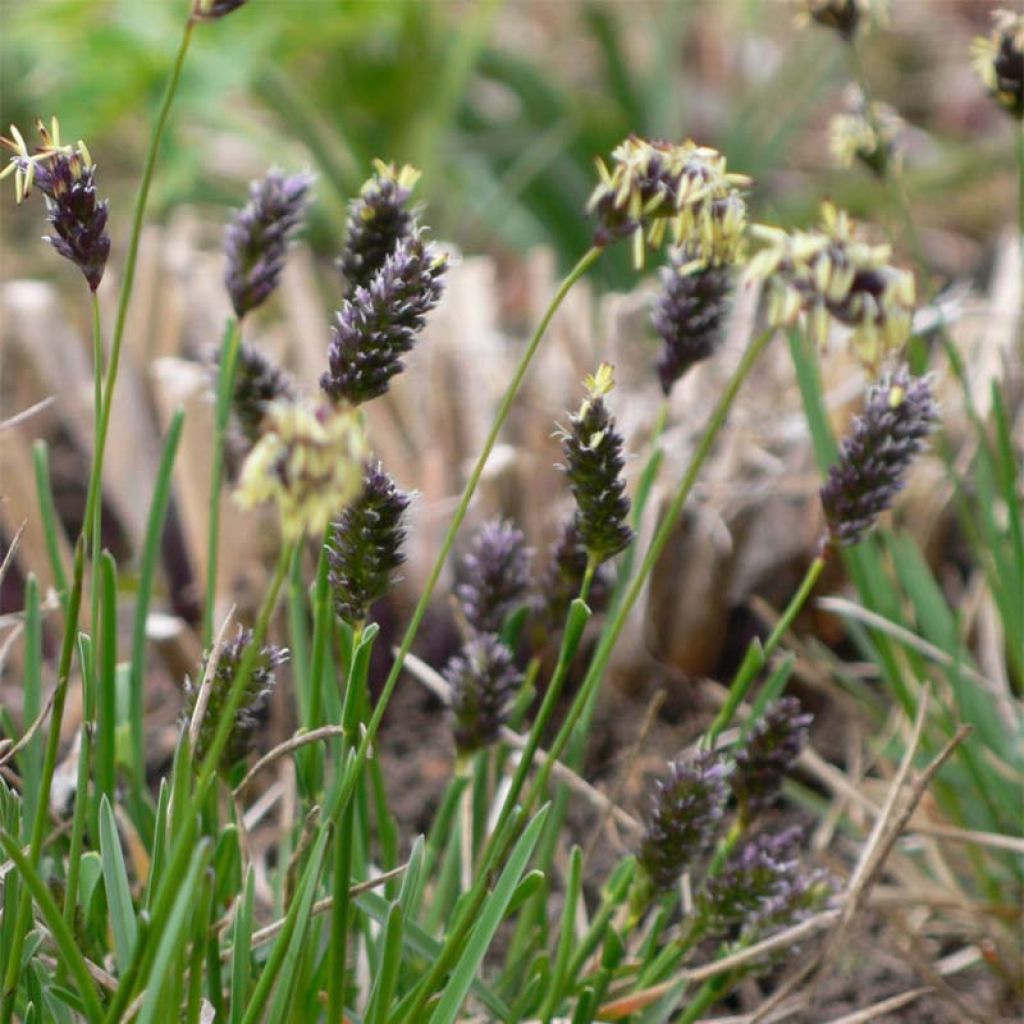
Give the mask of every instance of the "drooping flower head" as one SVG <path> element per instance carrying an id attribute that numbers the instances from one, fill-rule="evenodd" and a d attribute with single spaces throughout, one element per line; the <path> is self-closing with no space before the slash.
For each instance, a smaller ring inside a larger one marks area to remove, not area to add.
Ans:
<path id="1" fill-rule="evenodd" d="M 17 201 L 22 202 L 35 186 L 43 194 L 53 234 L 44 237 L 59 254 L 76 265 L 84 275 L 91 290 L 96 291 L 102 279 L 111 245 L 107 230 L 108 202 L 98 200 L 95 182 L 95 166 L 83 141 L 68 145 L 61 144 L 59 122 L 53 117 L 49 131 L 40 120 L 36 124 L 43 143 L 31 154 L 22 136 L 15 126 L 10 126 L 13 138 L 0 141 L 15 154 L 0 176 L 14 175 Z"/>
<path id="2" fill-rule="evenodd" d="M 344 400 L 357 405 L 384 394 L 392 377 L 403 369 L 402 356 L 411 350 L 428 314 L 440 301 L 447 258 L 440 250 L 425 241 L 418 231 L 399 242 L 366 287 L 358 287 L 350 300 L 346 300 L 335 316 L 328 355 L 329 369 L 320 379 L 321 388 L 333 401 Z"/>
<path id="3" fill-rule="evenodd" d="M 229 737 L 218 764 L 218 771 L 226 776 L 248 755 L 260 723 L 260 717 L 276 681 L 276 669 L 288 660 L 287 650 L 268 643 L 261 646 L 245 686 L 245 692 Z M 206 706 L 193 753 L 197 765 L 202 761 L 214 737 L 235 676 L 254 635 L 252 630 L 239 626 L 236 636 L 223 645 L 214 669 Z M 210 651 L 203 658 L 196 681 L 186 680 L 184 718 L 191 721 L 207 667 Z"/>
<path id="4" fill-rule="evenodd" d="M 239 347 L 238 359 L 232 403 L 232 412 L 247 442 L 252 446 L 261 437 L 263 420 L 271 404 L 278 401 L 295 401 L 295 391 L 293 381 L 257 346 L 242 342 Z"/>
<path id="5" fill-rule="evenodd" d="M 842 443 L 837 463 L 830 469 L 828 479 L 821 491 L 821 499 L 826 518 L 831 543 L 840 546 L 854 545 L 869 531 L 903 486 L 908 468 L 921 449 L 938 416 L 929 377 L 912 377 L 905 367 L 887 376 L 869 390 L 863 412 L 854 422 L 852 432 Z"/>
<path id="6" fill-rule="evenodd" d="M 859 33 L 866 31 L 872 22 L 884 23 L 887 16 L 887 0 L 798 0 L 798 24 L 805 24 L 810 21 L 834 30 L 847 42 L 851 42 Z"/>
<path id="7" fill-rule="evenodd" d="M 727 768 L 719 753 L 705 750 L 690 762 L 670 761 L 666 777 L 657 782 L 647 827 L 638 852 L 639 864 L 656 891 L 666 889 L 676 884 L 686 868 L 705 853 L 716 836 L 724 814 L 727 796 Z"/>
<path id="8" fill-rule="evenodd" d="M 850 167 L 857 160 L 879 178 L 884 178 L 893 162 L 899 156 L 897 143 L 905 128 L 904 122 L 895 109 L 888 104 L 877 101 L 867 103 L 862 92 L 858 89 L 850 94 L 847 111 L 833 116 L 829 123 L 830 152 L 839 166 Z"/>
<path id="9" fill-rule="evenodd" d="M 993 98 L 1009 113 L 1018 119 L 1024 118 L 1024 14 L 1002 9 L 993 13 L 994 23 L 990 37 L 977 37 L 972 44 L 972 63 L 975 71 Z"/>
<path id="10" fill-rule="evenodd" d="M 459 754 L 469 754 L 495 742 L 506 719 L 509 706 L 523 679 L 515 665 L 510 651 L 496 635 L 485 633 L 472 635 L 465 643 L 460 653 L 452 658 L 444 670 L 444 676 L 451 689 L 451 707 L 454 719 L 454 736 Z"/>
<path id="11" fill-rule="evenodd" d="M 766 243 L 747 265 L 747 279 L 766 279 L 770 300 L 768 318 L 773 325 L 790 325 L 806 313 L 810 334 L 821 346 L 827 342 L 830 317 L 853 329 L 851 344 L 854 355 L 871 371 L 876 373 L 885 359 L 902 347 L 910 333 L 915 296 L 914 275 L 889 264 L 890 248 L 886 245 L 871 245 L 856 238 L 854 225 L 846 213 L 825 202 L 820 227 L 789 233 L 774 227 L 754 225 L 750 233 Z"/>
<path id="12" fill-rule="evenodd" d="M 283 270 L 289 242 L 301 223 L 313 178 L 308 172 L 288 176 L 273 168 L 264 178 L 250 184 L 250 201 L 236 216 L 225 232 L 224 246 L 226 261 L 225 284 L 238 318 L 261 305 L 277 287 Z"/>
<path id="13" fill-rule="evenodd" d="M 397 571 L 406 560 L 402 548 L 405 537 L 405 516 L 410 501 L 409 496 L 398 488 L 379 462 L 372 462 L 365 467 L 361 492 L 332 524 L 328 535 L 327 552 L 330 568 L 329 579 L 333 594 L 336 614 L 354 626 L 365 622 L 371 606 L 393 589 L 398 580 Z"/>
<path id="14" fill-rule="evenodd" d="M 667 397 L 675 382 L 697 363 L 711 356 L 722 340 L 725 324 L 731 311 L 735 272 L 731 264 L 711 263 L 696 258 L 696 251 L 688 246 L 675 252 L 668 266 L 661 270 L 662 288 L 652 312 L 652 323 L 663 344 L 656 366 L 663 392 Z"/>
<path id="15" fill-rule="evenodd" d="M 463 616 L 471 629 L 481 633 L 499 633 L 507 616 L 524 603 L 528 596 L 531 584 L 530 564 L 532 552 L 525 542 L 525 535 L 510 521 L 496 519 L 485 523 L 473 538 L 470 548 L 461 561 L 458 583 L 455 590 Z"/>
<path id="16" fill-rule="evenodd" d="M 290 402 L 275 402 L 269 406 L 264 422 L 264 433 L 247 457 L 242 469 L 236 496 L 243 508 L 273 501 L 279 510 L 283 537 L 288 541 L 298 540 L 304 533 L 317 534 L 324 531 L 331 516 L 343 510 L 360 492 L 366 449 L 363 427 L 358 413 L 350 407 Z"/>
<path id="17" fill-rule="evenodd" d="M 730 787 L 739 804 L 741 816 L 748 821 L 771 805 L 804 746 L 813 715 L 802 714 L 799 702 L 793 697 L 783 697 L 768 706 L 761 718 L 754 726 L 735 756 L 735 769 L 730 777 Z"/>
<path id="18" fill-rule="evenodd" d="M 580 539 L 595 567 L 622 551 L 632 540 L 633 532 L 628 523 L 630 503 L 621 474 L 624 464 L 622 453 L 623 441 L 604 399 L 614 386 L 613 368 L 605 362 L 585 382 L 587 393 L 577 412 L 571 415 L 568 429 L 562 430 L 561 435 L 565 464 L 561 467 L 568 477 L 578 510 L 577 525 Z"/>
<path id="19" fill-rule="evenodd" d="M 660 248 L 669 230 L 676 245 L 687 243 L 697 249 L 701 258 L 711 262 L 733 261 L 740 251 L 746 224 L 746 205 L 739 190 L 751 183 L 749 177 L 726 171 L 726 159 L 719 151 L 688 141 L 676 144 L 630 136 L 612 152 L 610 169 L 600 158 L 597 163 L 600 181 L 589 199 L 588 208 L 599 220 L 593 244 L 604 247 L 622 238 L 632 237 L 635 265 L 643 266 L 645 241 L 653 248 Z"/>
<path id="20" fill-rule="evenodd" d="M 408 165 L 400 167 L 377 160 L 374 164 L 375 172 L 363 185 L 360 194 L 349 206 L 345 246 L 337 262 L 344 275 L 347 298 L 352 298 L 359 287 L 367 287 L 386 260 L 402 241 L 410 237 L 415 229 L 414 213 L 407 206 L 421 172 Z"/>
<path id="21" fill-rule="evenodd" d="M 248 0 L 193 0 L 191 17 L 193 21 L 200 22 L 217 20 L 233 12 L 245 4 Z"/>

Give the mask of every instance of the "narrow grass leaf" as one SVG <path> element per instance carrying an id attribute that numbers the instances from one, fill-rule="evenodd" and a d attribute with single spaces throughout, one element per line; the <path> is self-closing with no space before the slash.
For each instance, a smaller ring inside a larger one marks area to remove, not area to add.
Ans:
<path id="1" fill-rule="evenodd" d="M 115 956 L 119 970 L 122 974 L 128 970 L 137 938 L 137 926 L 128 877 L 114 814 L 109 801 L 105 797 L 101 799 L 99 821 L 101 854 L 105 887 L 110 914 L 110 921 L 114 938 Z"/>
<path id="2" fill-rule="evenodd" d="M 454 1024 L 474 978 L 499 926 L 504 918 L 517 886 L 542 831 L 548 812 L 545 805 L 528 825 L 513 849 L 495 887 L 481 909 L 478 923 L 472 932 L 437 1005 L 430 1019 L 430 1024 Z"/>
<path id="3" fill-rule="evenodd" d="M 161 1001 L 166 981 L 171 980 L 171 972 L 176 969 L 188 938 L 191 918 L 201 897 L 197 891 L 200 872 L 204 870 L 210 859 L 212 846 L 209 840 L 201 840 L 194 853 L 188 871 L 178 889 L 171 912 L 161 932 L 148 976 L 149 980 L 137 1024 L 152 1024 L 161 1019 L 161 1013 L 171 1013 L 177 1006 L 177 1001 L 172 1001 L 170 1005 Z"/>
<path id="4" fill-rule="evenodd" d="M 57 948 L 59 961 L 75 980 L 82 1002 L 82 1009 L 89 1021 L 98 1024 L 103 1019 L 103 1013 L 94 983 L 75 939 L 62 917 L 60 909 L 51 895 L 47 886 L 23 852 L 17 840 L 4 830 L 0 835 L 0 842 L 6 854 L 14 863 L 21 880 L 28 888 L 50 931 Z"/>

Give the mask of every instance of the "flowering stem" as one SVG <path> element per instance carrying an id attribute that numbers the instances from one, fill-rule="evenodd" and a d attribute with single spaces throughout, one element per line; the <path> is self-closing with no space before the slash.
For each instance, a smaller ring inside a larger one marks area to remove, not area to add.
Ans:
<path id="1" fill-rule="evenodd" d="M 647 550 L 638 571 L 603 632 L 584 681 L 550 749 L 550 758 L 557 759 L 568 742 L 592 695 L 600 683 L 619 636 L 655 565 L 677 526 L 685 503 L 720 431 L 743 382 L 774 333 L 774 328 L 769 328 L 751 342 L 721 396 L 666 513 L 663 517 Z M 527 795 L 524 806 L 528 809 L 540 793 L 539 777 Z"/>
<path id="2" fill-rule="evenodd" d="M 561 283 L 523 353 L 502 399 L 489 433 L 466 484 L 455 513 L 396 655 L 395 660 L 357 750 L 352 769 L 334 798 L 339 805 L 345 804 L 351 797 L 362 767 L 371 748 L 382 719 L 403 667 L 405 657 L 410 651 L 459 529 L 466 515 L 487 461 L 508 416 L 526 373 L 554 315 L 571 289 L 585 274 L 604 251 L 594 246 L 580 260 Z M 328 814 L 337 814 L 337 807 L 331 807 Z"/>
<path id="3" fill-rule="evenodd" d="M 40 786 L 40 796 L 31 832 L 29 860 L 38 864 L 46 825 L 50 790 L 59 752 L 60 734 L 72 657 L 76 641 L 85 569 L 86 538 L 95 539 L 98 526 L 103 460 L 128 304 L 132 289 L 143 220 L 157 155 L 192 33 L 191 20 L 187 25 L 156 122 L 140 186 L 126 258 L 110 357 L 102 387 L 97 379 L 95 390 L 101 399 L 82 532 L 76 545 L 73 583 L 52 705 L 50 726 Z M 13 1014 L 15 991 L 14 987 L 31 910 L 29 889 L 25 888 L 21 895 L 12 936 L 0 1013 L 0 1024 L 10 1024 Z M 94 304 L 94 325 L 98 324 Z"/>
<path id="4" fill-rule="evenodd" d="M 725 702 L 703 738 L 702 744 L 712 749 L 716 740 L 730 724 L 737 710 L 747 695 L 753 682 L 779 644 L 812 592 L 825 567 L 827 557 L 823 554 L 816 557 L 809 567 L 797 592 L 793 596 L 778 622 L 763 646 L 756 640 L 750 645 L 738 671 L 731 684 Z"/>
<path id="5" fill-rule="evenodd" d="M 242 326 L 236 317 L 228 323 L 225 337 L 220 349 L 215 418 L 215 432 L 211 471 L 210 496 L 210 513 L 208 526 L 207 569 L 206 597 L 203 618 L 203 647 L 208 650 L 212 644 L 217 588 L 219 544 L 220 498 L 223 479 L 226 435 L 237 370 Z"/>

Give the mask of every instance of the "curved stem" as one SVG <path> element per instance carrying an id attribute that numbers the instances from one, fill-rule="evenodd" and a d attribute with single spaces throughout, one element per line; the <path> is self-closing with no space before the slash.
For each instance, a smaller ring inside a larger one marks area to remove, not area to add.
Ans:
<path id="1" fill-rule="evenodd" d="M 357 750 L 353 767 L 336 795 L 336 802 L 341 806 L 350 799 L 361 768 L 374 742 L 376 734 L 403 667 L 405 657 L 410 651 L 459 529 L 464 519 L 488 459 L 511 409 L 527 371 L 554 315 L 573 286 L 581 279 L 602 253 L 602 249 L 594 247 L 585 254 L 562 282 L 541 319 L 522 356 L 502 399 L 489 433 L 466 484 L 455 513 L 396 655 L 395 660 Z M 338 810 L 333 806 L 328 812 L 332 817 Z"/>
<path id="2" fill-rule="evenodd" d="M 600 683 L 619 636 L 654 567 L 678 523 L 685 503 L 720 431 L 743 382 L 774 333 L 774 329 L 767 329 L 751 342 L 723 392 L 695 451 L 688 467 L 629 587 L 604 630 L 582 686 L 549 751 L 550 759 L 557 759 L 569 740 L 592 694 Z M 540 793 L 537 779 L 527 795 L 524 806 L 528 809 Z"/>

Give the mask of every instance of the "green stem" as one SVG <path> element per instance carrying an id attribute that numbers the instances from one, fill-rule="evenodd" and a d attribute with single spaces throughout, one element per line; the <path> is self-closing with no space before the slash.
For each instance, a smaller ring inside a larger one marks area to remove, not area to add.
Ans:
<path id="1" fill-rule="evenodd" d="M 503 397 L 489 433 L 466 484 L 455 513 L 401 643 L 377 704 L 360 742 L 352 769 L 335 798 L 338 805 L 344 805 L 352 796 L 361 768 L 374 742 L 381 721 L 403 668 L 405 658 L 411 648 L 460 527 L 466 515 L 487 461 L 508 416 L 526 373 L 554 315 L 571 289 L 585 274 L 601 255 L 602 249 L 594 247 L 585 254 L 561 283 L 524 351 Z M 337 813 L 338 807 L 331 807 L 330 816 Z"/>
<path id="2" fill-rule="evenodd" d="M 333 897 L 330 925 L 330 941 L 328 955 L 328 1024 L 342 1024 L 344 1017 L 346 955 L 350 912 L 349 885 L 352 863 L 354 805 L 350 803 L 342 808 L 334 830 L 333 871 Z M 360 708 L 359 691 L 364 690 L 366 683 L 365 672 L 368 667 L 368 659 L 359 655 L 363 637 L 363 627 L 357 626 L 352 641 L 352 654 L 346 686 L 346 706 L 350 709 Z M 349 734 L 345 735 L 343 743 L 342 765 L 346 761 L 348 752 L 351 748 Z"/>
<path id="3" fill-rule="evenodd" d="M 810 596 L 826 565 L 826 555 L 819 555 L 811 563 L 798 590 L 793 596 L 783 614 L 763 646 L 756 642 L 750 646 L 737 674 L 730 685 L 726 701 L 704 736 L 702 743 L 709 748 L 713 747 L 717 739 L 730 724 L 737 710 L 747 695 L 755 679 L 775 650 Z"/>
<path id="4" fill-rule="evenodd" d="M 99 582 L 97 578 L 102 539 L 102 499 L 98 498 L 95 505 L 91 527 L 92 541 L 91 566 L 92 577 L 90 597 L 90 619 L 89 628 L 93 639 L 92 652 L 92 667 L 94 678 L 97 669 L 98 643 Z M 94 393 L 94 437 L 98 446 L 101 434 L 104 391 L 103 380 L 103 349 L 100 308 L 96 292 L 91 292 L 92 322 Z"/>
<path id="5" fill-rule="evenodd" d="M 127 310 L 131 295 L 144 216 L 158 152 L 191 37 L 194 24 L 188 21 L 155 125 L 140 185 L 125 262 L 110 357 L 100 395 L 102 399 L 81 535 L 76 546 L 74 577 L 52 706 L 50 726 L 38 803 L 32 828 L 29 861 L 37 865 L 42 846 L 49 803 L 48 796 L 56 766 L 67 687 L 78 625 L 85 569 L 85 538 L 93 538 L 98 516 L 105 446 L 109 426 Z M 13 1016 L 16 977 L 31 911 L 30 893 L 27 887 L 21 893 L 11 942 L 0 1007 L 0 1024 L 10 1024 Z"/>
<path id="6" fill-rule="evenodd" d="M 719 399 L 669 507 L 662 519 L 634 578 L 603 632 L 584 681 L 549 751 L 552 762 L 559 757 L 589 701 L 591 694 L 599 685 L 619 636 L 655 565 L 677 526 L 685 503 L 723 425 L 742 384 L 774 333 L 774 329 L 768 329 L 751 342 Z M 538 784 L 543 780 L 539 776 L 524 800 L 527 811 L 541 791 Z"/>
<path id="7" fill-rule="evenodd" d="M 730 985 L 733 977 L 732 972 L 725 972 L 706 981 L 698 992 L 696 997 L 687 1006 L 686 1010 L 677 1020 L 677 1024 L 691 1024 L 703 1017 L 705 1012 L 722 998 Z"/>
<path id="8" fill-rule="evenodd" d="M 216 407 L 214 444 L 211 468 L 210 499 L 210 512 L 208 529 L 206 598 L 203 615 L 203 646 L 206 651 L 212 646 L 218 573 L 220 506 L 220 499 L 224 473 L 225 449 L 227 429 L 235 387 L 241 336 L 241 324 L 236 318 L 229 322 L 226 336 L 220 349 Z"/>

